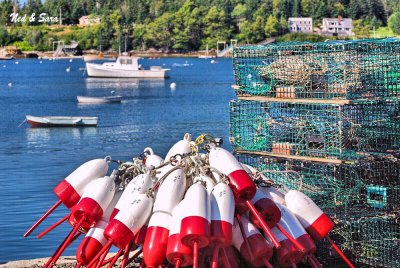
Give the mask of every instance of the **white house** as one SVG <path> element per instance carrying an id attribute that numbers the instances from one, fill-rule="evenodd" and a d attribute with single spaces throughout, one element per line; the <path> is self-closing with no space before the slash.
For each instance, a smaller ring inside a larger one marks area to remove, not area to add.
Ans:
<path id="1" fill-rule="evenodd" d="M 313 31 L 313 25 L 312 18 L 289 18 L 288 21 L 289 27 L 289 31 L 291 32 L 295 32 L 312 33 Z"/>
<path id="2" fill-rule="evenodd" d="M 343 18 L 339 16 L 338 18 L 323 18 L 321 27 L 321 31 L 320 34 L 326 36 L 352 36 L 354 35 L 353 30 L 352 19 L 350 18 Z"/>

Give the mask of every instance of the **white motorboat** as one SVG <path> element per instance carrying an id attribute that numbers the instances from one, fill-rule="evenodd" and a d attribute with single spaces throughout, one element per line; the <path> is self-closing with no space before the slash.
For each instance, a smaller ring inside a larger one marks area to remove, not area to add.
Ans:
<path id="1" fill-rule="evenodd" d="M 116 62 L 108 62 L 101 64 L 92 63 L 86 62 L 86 69 L 89 77 L 119 78 L 163 78 L 168 77 L 167 72 L 171 69 L 164 69 L 160 66 L 151 66 L 150 69 L 143 69 L 138 63 L 138 57 L 120 56 Z"/>
<path id="2" fill-rule="evenodd" d="M 38 116 L 26 115 L 26 121 L 33 127 L 71 127 L 92 126 L 96 126 L 97 124 L 98 118 L 96 117 L 82 117 L 74 116 L 76 117 L 70 116 Z"/>
<path id="3" fill-rule="evenodd" d="M 113 103 L 117 103 L 121 102 L 122 98 L 122 96 L 116 95 L 114 96 L 97 97 L 83 96 L 77 96 L 77 100 L 79 103 L 92 104 L 96 104 Z"/>

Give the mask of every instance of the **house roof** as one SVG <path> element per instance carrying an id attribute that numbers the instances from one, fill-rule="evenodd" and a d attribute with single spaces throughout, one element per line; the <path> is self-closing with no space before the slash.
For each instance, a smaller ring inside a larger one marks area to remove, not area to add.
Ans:
<path id="1" fill-rule="evenodd" d="M 289 19 L 287 20 L 292 21 L 312 21 L 312 18 L 310 17 L 289 17 Z"/>
<path id="2" fill-rule="evenodd" d="M 348 28 L 352 28 L 352 19 L 350 18 L 341 18 L 340 21 L 340 25 L 343 27 Z M 337 22 L 338 24 L 339 20 L 338 18 L 323 18 L 323 21 L 326 21 L 327 23 L 332 22 Z"/>

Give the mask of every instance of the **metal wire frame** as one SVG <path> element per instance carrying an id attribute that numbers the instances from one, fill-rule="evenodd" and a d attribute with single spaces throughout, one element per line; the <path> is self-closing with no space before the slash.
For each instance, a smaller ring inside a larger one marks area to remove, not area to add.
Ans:
<path id="1" fill-rule="evenodd" d="M 329 158 L 348 160 L 361 158 L 370 153 L 384 153 L 390 150 L 398 150 L 400 146 L 400 102 L 389 100 L 363 101 L 352 104 L 326 104 L 304 103 L 270 102 L 263 102 L 239 100 L 230 102 L 230 140 L 234 149 L 255 152 L 266 152 L 281 155 L 292 155 Z"/>
<path id="2" fill-rule="evenodd" d="M 295 42 L 273 44 L 262 46 L 246 46 L 235 48 L 233 54 L 233 62 L 235 82 L 239 87 L 236 92 L 239 95 L 246 94 L 280 98 L 304 98 L 327 99 L 364 99 L 382 97 L 400 97 L 400 40 L 392 38 L 386 39 L 371 39 L 352 41 L 326 42 L 321 43 Z"/>

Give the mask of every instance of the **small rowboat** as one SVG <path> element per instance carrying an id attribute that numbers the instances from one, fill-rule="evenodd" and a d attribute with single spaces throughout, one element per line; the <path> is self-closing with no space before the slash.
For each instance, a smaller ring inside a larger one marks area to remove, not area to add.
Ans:
<path id="1" fill-rule="evenodd" d="M 96 117 L 83 117 L 75 116 L 77 117 L 67 116 L 36 116 L 26 115 L 26 119 L 29 124 L 33 127 L 77 127 L 92 126 L 96 126 L 97 124 L 98 118 Z"/>
<path id="2" fill-rule="evenodd" d="M 116 103 L 121 102 L 122 98 L 122 96 L 116 95 L 115 96 L 97 97 L 79 96 L 77 96 L 77 101 L 80 103 L 95 104 L 112 103 Z"/>

